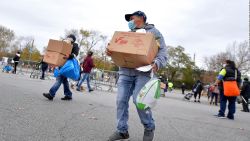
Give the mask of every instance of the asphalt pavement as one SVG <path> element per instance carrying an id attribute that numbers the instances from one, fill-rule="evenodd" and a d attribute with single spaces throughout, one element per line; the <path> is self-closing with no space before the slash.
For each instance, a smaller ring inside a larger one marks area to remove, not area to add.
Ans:
<path id="1" fill-rule="evenodd" d="M 116 93 L 112 93 L 103 91 L 95 91 L 91 93 L 85 92 L 78 92 L 73 89 L 73 101 L 61 101 L 60 98 L 63 97 L 63 88 L 61 87 L 53 101 L 49 101 L 42 96 L 42 92 L 47 92 L 53 84 L 55 80 L 46 80 L 32 79 L 27 76 L 2 73 L 0 73 L 0 141 L 106 141 L 109 135 L 115 131 L 116 123 L 115 117 L 116 115 L 116 107 L 115 105 Z M 208 105 L 207 98 L 202 98 L 201 103 L 196 103 L 183 100 L 183 96 L 177 92 L 168 93 L 166 97 L 159 99 L 157 106 L 153 109 L 154 117 L 156 124 L 155 141 L 245 141 L 250 141 L 250 114 L 246 113 L 240 112 L 241 106 L 237 104 L 237 110 L 234 121 L 226 119 L 219 119 L 212 116 L 217 114 L 219 107 Z M 130 108 L 129 127 L 130 141 L 142 141 L 143 127 L 140 123 L 135 107 L 131 99 Z"/>

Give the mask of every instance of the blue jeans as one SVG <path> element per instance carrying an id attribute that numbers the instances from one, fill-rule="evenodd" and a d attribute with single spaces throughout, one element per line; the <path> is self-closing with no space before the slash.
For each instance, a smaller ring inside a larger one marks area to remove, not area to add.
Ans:
<path id="1" fill-rule="evenodd" d="M 218 94 L 217 93 L 213 93 L 212 91 L 211 100 L 210 104 L 214 103 L 213 102 L 214 97 L 215 99 L 215 105 L 217 105 L 218 99 Z"/>
<path id="2" fill-rule="evenodd" d="M 128 110 L 129 106 L 129 102 L 131 95 L 133 98 L 133 102 L 136 103 L 136 98 L 138 94 L 141 89 L 150 79 L 150 77 L 148 76 L 142 75 L 132 76 L 120 75 L 119 79 L 118 80 L 118 87 L 117 102 L 116 100 L 117 106 L 117 131 L 121 133 L 124 133 L 128 131 L 128 121 L 129 115 Z M 149 130 L 153 130 L 155 129 L 155 125 L 154 121 L 152 117 L 152 113 L 150 109 L 146 110 L 141 110 L 137 109 L 138 114 L 140 118 L 142 124 L 143 124 L 145 129 Z"/>
<path id="3" fill-rule="evenodd" d="M 52 87 L 49 92 L 52 97 L 53 97 L 55 96 L 58 89 L 60 88 L 61 84 L 63 84 L 64 88 L 64 95 L 70 97 L 72 97 L 72 93 L 69 88 L 69 84 L 67 78 L 63 76 L 59 75 L 56 79 L 56 82 L 55 83 Z"/>
<path id="4" fill-rule="evenodd" d="M 79 81 L 78 86 L 78 88 L 79 90 L 82 84 L 85 80 L 86 78 L 87 82 L 87 85 L 89 90 L 91 90 L 90 81 L 90 73 L 83 73 L 83 78 Z"/>
<path id="5" fill-rule="evenodd" d="M 229 110 L 227 117 L 230 118 L 234 118 L 234 115 L 236 111 L 236 97 L 230 97 L 224 96 L 224 93 L 222 88 L 220 88 L 220 106 L 219 115 L 221 116 L 225 116 L 225 113 L 227 101 L 229 102 L 228 107 L 228 112 Z"/>

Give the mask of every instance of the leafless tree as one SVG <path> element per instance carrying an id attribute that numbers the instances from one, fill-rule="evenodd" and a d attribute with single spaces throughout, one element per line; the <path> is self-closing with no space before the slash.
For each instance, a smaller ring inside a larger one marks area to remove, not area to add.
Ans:
<path id="1" fill-rule="evenodd" d="M 246 41 L 239 43 L 235 42 L 227 48 L 227 51 L 226 51 L 230 59 L 235 61 L 236 64 L 239 69 L 241 70 L 242 74 L 246 74 L 246 73 L 250 72 L 250 47 L 248 42 Z"/>
<path id="2" fill-rule="evenodd" d="M 240 43 L 234 42 L 230 45 L 227 48 L 225 52 L 222 52 L 209 57 L 205 57 L 204 59 L 204 63 L 206 67 L 207 70 L 212 71 L 219 71 L 223 66 L 224 61 L 228 59 L 231 60 L 235 61 L 237 67 L 238 67 L 242 74 L 246 74 L 250 73 L 250 47 L 248 42 L 246 41 Z"/>
<path id="3" fill-rule="evenodd" d="M 0 56 L 3 55 L 8 52 L 11 42 L 15 39 L 15 35 L 14 31 L 11 30 L 5 27 L 0 25 Z"/>
<path id="4" fill-rule="evenodd" d="M 66 36 L 70 34 L 74 34 L 76 37 L 79 44 L 79 46 L 82 50 L 84 54 L 89 51 L 94 49 L 95 48 L 97 50 L 101 50 L 103 49 L 103 45 L 106 44 L 107 38 L 107 36 L 102 35 L 100 32 L 92 30 L 88 30 L 82 29 L 78 30 L 76 29 L 73 29 L 69 30 L 65 30 L 65 36 L 60 38 L 66 38 Z"/>

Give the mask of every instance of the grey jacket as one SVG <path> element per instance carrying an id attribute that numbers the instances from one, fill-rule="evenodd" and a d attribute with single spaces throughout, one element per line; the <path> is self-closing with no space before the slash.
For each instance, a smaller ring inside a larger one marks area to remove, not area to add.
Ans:
<path id="1" fill-rule="evenodd" d="M 144 28 L 147 31 L 145 32 L 150 32 L 154 34 L 156 39 L 158 39 L 160 43 L 160 47 L 155 59 L 154 58 L 154 62 L 157 66 L 159 70 L 160 69 L 166 66 L 167 60 L 167 49 L 164 38 L 160 32 L 155 28 L 153 24 L 146 24 Z M 135 76 L 140 74 L 145 75 L 150 75 L 150 72 L 139 72 L 138 70 L 134 69 L 120 67 L 119 69 L 119 73 L 120 75 Z M 133 32 L 137 31 L 136 30 L 132 31 Z"/>

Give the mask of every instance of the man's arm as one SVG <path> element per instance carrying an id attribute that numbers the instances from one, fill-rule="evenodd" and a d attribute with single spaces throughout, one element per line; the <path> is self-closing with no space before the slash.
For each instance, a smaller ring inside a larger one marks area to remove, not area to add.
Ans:
<path id="1" fill-rule="evenodd" d="M 157 54 L 155 60 L 154 58 L 154 62 L 157 66 L 157 68 L 158 70 L 166 66 L 167 62 L 167 49 L 164 38 L 160 32 L 157 29 L 153 28 L 155 29 L 151 29 L 153 30 L 148 32 L 152 32 L 155 36 L 155 37 L 159 42 L 160 46 Z"/>
<path id="2" fill-rule="evenodd" d="M 217 85 L 222 81 L 226 74 L 226 69 L 222 69 L 217 77 L 217 79 L 215 83 L 215 85 Z"/>

